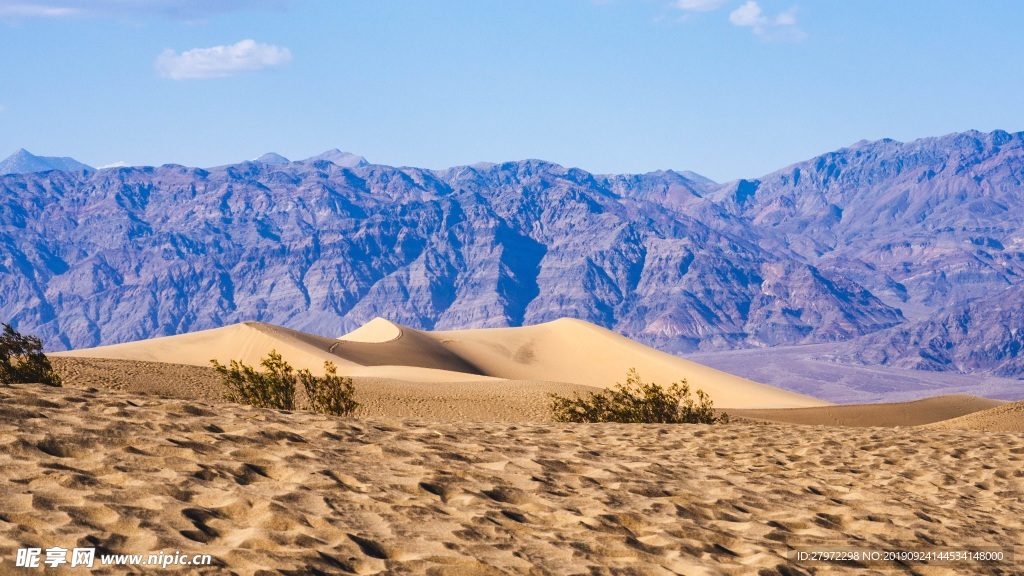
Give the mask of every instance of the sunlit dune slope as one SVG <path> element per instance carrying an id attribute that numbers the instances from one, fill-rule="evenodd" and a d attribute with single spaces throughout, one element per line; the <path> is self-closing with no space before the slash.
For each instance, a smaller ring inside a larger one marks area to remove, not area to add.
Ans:
<path id="1" fill-rule="evenodd" d="M 272 349 L 279 353 L 296 369 L 307 368 L 322 373 L 324 360 L 330 360 L 339 366 L 340 370 L 357 367 L 356 363 L 334 355 L 328 352 L 336 340 L 259 322 L 245 322 L 220 328 L 99 347 L 55 353 L 54 356 L 89 357 L 134 360 L 204 366 L 209 366 L 212 358 L 226 365 L 232 359 L 256 366 Z"/>
<path id="2" fill-rule="evenodd" d="M 719 408 L 759 407 L 763 408 L 825 406 L 827 402 L 761 384 L 656 350 L 598 326 L 577 319 L 561 319 L 549 323 L 518 328 L 483 329 L 425 333 L 488 375 L 519 380 L 545 380 L 603 387 L 610 387 L 624 380 L 629 368 L 636 368 L 643 380 L 666 385 L 684 378 L 692 389 L 704 389 Z"/>
<path id="3" fill-rule="evenodd" d="M 907 402 L 841 405 L 807 408 L 734 410 L 731 415 L 793 424 L 862 427 L 918 426 L 955 418 L 1004 405 L 1005 401 L 984 398 L 968 395 L 946 395 Z"/>
<path id="4" fill-rule="evenodd" d="M 932 424 L 929 428 L 949 430 L 974 430 L 992 432 L 1024 432 L 1024 401 L 1012 402 L 997 407 L 963 416 Z"/>

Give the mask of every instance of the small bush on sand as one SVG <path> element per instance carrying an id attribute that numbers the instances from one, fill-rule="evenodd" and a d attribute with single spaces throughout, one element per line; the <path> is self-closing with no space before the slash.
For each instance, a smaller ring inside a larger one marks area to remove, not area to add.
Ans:
<path id="1" fill-rule="evenodd" d="M 33 336 L 23 336 L 13 329 L 9 324 L 3 323 L 3 333 L 0 337 L 0 384 L 5 385 L 16 383 L 39 383 L 58 387 L 62 385 L 60 377 L 54 372 L 49 360 L 43 353 L 40 339 Z"/>
<path id="2" fill-rule="evenodd" d="M 299 377 L 302 383 L 308 399 L 311 411 L 319 413 L 335 415 L 349 415 L 358 407 L 358 403 L 354 400 L 354 386 L 351 378 L 337 376 L 335 364 L 325 361 L 325 377 L 314 376 L 307 370 L 299 370 Z"/>
<path id="3" fill-rule="evenodd" d="M 221 376 L 222 382 L 227 389 L 225 396 L 227 400 L 264 408 L 287 410 L 296 410 L 296 396 L 297 382 L 301 382 L 309 401 L 309 409 L 315 412 L 336 415 L 349 415 L 359 406 L 354 399 L 354 388 L 351 378 L 337 376 L 336 368 L 333 363 L 325 362 L 325 377 L 319 377 L 304 369 L 296 372 L 274 349 L 261 362 L 262 372 L 233 359 L 227 367 L 214 360 L 210 362 Z"/>
<path id="4" fill-rule="evenodd" d="M 228 390 L 225 396 L 227 400 L 263 408 L 286 410 L 294 410 L 297 376 L 294 371 L 275 350 L 271 350 L 268 356 L 261 361 L 264 371 L 259 373 L 252 367 L 231 359 L 230 366 L 224 366 L 214 359 L 211 363 L 220 376 Z"/>
<path id="5" fill-rule="evenodd" d="M 617 383 L 615 388 L 583 397 L 576 393 L 570 398 L 551 393 L 551 408 L 554 421 L 593 423 L 600 422 L 637 423 L 676 423 L 711 424 L 728 422 L 728 414 L 716 415 L 710 398 L 701 390 L 696 390 L 697 402 L 690 395 L 690 390 L 685 380 L 671 384 L 667 389 L 655 383 L 644 383 L 635 369 L 629 369 L 626 384 Z"/>

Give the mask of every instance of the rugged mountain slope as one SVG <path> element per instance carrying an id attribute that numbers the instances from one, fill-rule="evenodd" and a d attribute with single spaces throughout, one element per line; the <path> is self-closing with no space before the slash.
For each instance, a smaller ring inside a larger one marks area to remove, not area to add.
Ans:
<path id="1" fill-rule="evenodd" d="M 34 155 L 24 149 L 20 149 L 0 163 L 0 175 L 34 173 L 56 170 L 69 171 L 93 171 L 93 168 L 68 157 L 42 157 Z"/>
<path id="2" fill-rule="evenodd" d="M 984 372 L 1006 377 L 1024 375 L 1024 285 L 1017 285 L 1008 289 L 969 301 L 959 306 L 950 306 L 926 318 L 867 336 L 846 346 L 840 358 L 868 364 L 888 364 L 900 367 L 938 371 L 952 371 L 964 373 Z"/>
<path id="3" fill-rule="evenodd" d="M 764 251 L 759 231 L 699 196 L 711 183 L 670 172 L 641 176 L 603 177 L 538 161 L 456 168 L 440 172 L 362 164 L 347 169 L 322 159 L 276 166 L 254 162 L 208 170 L 171 166 L 0 178 L 0 246 L 0 315 L 43 337 L 50 348 L 83 347 L 208 328 L 246 320 L 273 322 L 326 335 L 339 335 L 376 316 L 427 329 L 512 326 L 576 316 L 669 350 L 843 340 L 900 323 L 902 317 L 855 283 L 820 271 L 783 249 Z"/>
<path id="4" fill-rule="evenodd" d="M 865 282 L 871 289 L 915 318 L 951 304 L 956 305 L 980 295 L 978 288 L 1007 287 L 1018 283 L 1024 268 L 1022 228 L 1024 221 L 1024 133 L 996 132 L 989 134 L 971 132 L 902 143 L 892 141 L 864 142 L 790 167 L 755 181 L 739 181 L 711 193 L 728 211 L 778 235 L 810 261 L 823 268 L 841 269 Z"/>
<path id="5" fill-rule="evenodd" d="M 937 370 L 989 370 L 1000 375 L 1024 375 L 1019 356 L 1024 258 L 1024 133 L 995 132 L 988 134 L 971 132 L 902 143 L 889 140 L 861 143 L 779 171 L 758 180 L 732 183 L 708 194 L 730 213 L 778 237 L 822 272 L 855 280 L 889 305 L 900 309 L 913 322 L 850 344 L 845 357 L 863 361 Z"/>

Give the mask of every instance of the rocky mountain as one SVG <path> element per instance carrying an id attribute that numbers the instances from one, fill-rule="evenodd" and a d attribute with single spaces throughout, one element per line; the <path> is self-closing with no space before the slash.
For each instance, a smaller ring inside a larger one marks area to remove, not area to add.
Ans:
<path id="1" fill-rule="evenodd" d="M 1024 201 L 1024 134 L 972 132 L 910 142 L 863 142 L 756 179 L 720 185 L 693 173 L 664 171 L 640 175 L 598 175 L 537 160 L 429 170 L 372 165 L 360 156 L 334 151 L 300 162 L 257 161 L 205 170 L 175 166 L 11 175 L 0 179 L 0 317 L 44 338 L 49 349 L 90 346 L 258 320 L 327 335 L 339 335 L 377 316 L 422 329 L 522 325 L 573 315 L 673 352 L 843 342 L 842 358 L 926 369 L 1024 374 L 1018 359 Z"/>
<path id="2" fill-rule="evenodd" d="M 344 152 L 337 149 L 332 149 L 316 156 L 310 157 L 302 162 L 313 163 L 319 161 L 325 161 L 344 168 L 354 168 L 367 165 L 368 163 L 364 157 L 347 152 Z"/>
<path id="3" fill-rule="evenodd" d="M 20 149 L 0 163 L 0 175 L 35 173 L 55 170 L 68 171 L 94 171 L 95 169 L 68 157 L 42 157 L 34 155 L 24 149 Z"/>
<path id="4" fill-rule="evenodd" d="M 890 140 L 863 142 L 775 172 L 758 180 L 739 180 L 708 194 L 730 214 L 774 235 L 820 271 L 844 276 L 864 286 L 885 303 L 900 310 L 911 322 L 851 343 L 841 356 L 847 359 L 932 370 L 991 371 L 1000 375 L 1024 375 L 1019 356 L 1024 264 L 1024 134 L 969 132 L 902 143 Z"/>
<path id="5" fill-rule="evenodd" d="M 872 334 L 843 347 L 837 356 L 840 360 L 934 371 L 949 371 L 961 373 L 984 373 L 1006 377 L 1020 377 L 1024 372 L 1024 286 L 1017 285 L 956 305 L 948 306 L 922 319 Z"/>
<path id="6" fill-rule="evenodd" d="M 277 166 L 290 163 L 289 159 L 277 153 L 270 152 L 262 155 L 253 161 L 255 162 L 273 166 Z"/>
<path id="7" fill-rule="evenodd" d="M 432 329 L 532 324 L 570 315 L 588 320 L 671 350 L 844 340 L 900 323 L 904 318 L 853 281 L 823 273 L 781 246 L 767 252 L 760 232 L 701 196 L 711 183 L 670 172 L 638 176 L 598 176 L 536 160 L 435 171 L 364 164 L 349 168 L 320 160 L 276 166 L 248 163 L 208 170 L 172 166 L 10 176 L 0 179 L 0 246 L 0 315 L 43 337 L 49 348 L 82 347 L 218 326 L 243 320 L 271 321 L 322 334 L 341 334 L 379 315 L 407 325 Z"/>

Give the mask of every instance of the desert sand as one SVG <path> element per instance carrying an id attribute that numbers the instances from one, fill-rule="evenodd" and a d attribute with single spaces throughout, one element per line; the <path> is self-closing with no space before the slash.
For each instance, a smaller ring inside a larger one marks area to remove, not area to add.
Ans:
<path id="1" fill-rule="evenodd" d="M 11 566 L 17 547 L 98 547 L 101 552 L 146 553 L 160 550 L 212 555 L 213 566 L 177 573 L 220 574 L 891 574 L 892 564 L 837 568 L 793 562 L 787 552 L 798 546 L 848 546 L 884 550 L 930 547 L 996 546 L 1012 552 L 1024 539 L 1024 434 L 912 428 L 849 428 L 763 423 L 708 426 L 468 422 L 374 417 L 342 418 L 87 388 L 18 385 L 0 390 L 0 573 L 26 573 Z M 897 567 L 904 574 L 1017 574 L 1020 563 L 981 564 Z M 89 570 L 99 575 L 132 571 L 122 567 Z"/>
<path id="2" fill-rule="evenodd" d="M 379 318 L 336 340 L 254 321 L 200 332 L 53 354 L 57 357 L 99 358 L 209 366 L 211 358 L 225 364 L 234 359 L 255 366 L 272 348 L 294 367 L 322 373 L 325 360 L 334 363 L 342 376 L 409 382 L 432 382 L 444 387 L 451 383 L 490 382 L 508 387 L 508 381 L 556 382 L 562 384 L 607 388 L 623 381 L 629 368 L 636 368 L 644 379 L 665 385 L 684 378 L 693 389 L 704 389 L 719 408 L 776 408 L 826 406 L 830 403 L 744 379 L 648 347 L 600 327 L 579 320 L 563 319 L 535 326 L 515 328 L 427 332 L 399 326 Z"/>
<path id="3" fill-rule="evenodd" d="M 996 431 L 1001 432 L 1024 432 L 1024 401 L 1008 403 L 996 407 L 955 418 L 934 423 L 928 426 L 932 429 Z"/>
<path id="4" fill-rule="evenodd" d="M 551 421 L 549 392 L 569 397 L 574 393 L 600 392 L 599 388 L 552 382 L 498 380 L 439 383 L 353 376 L 356 393 L 355 399 L 360 403 L 357 416 L 448 420 L 522 422 L 538 422 Z M 180 364 L 97 358 L 53 357 L 51 363 L 64 380 L 76 386 L 140 393 L 178 399 L 197 399 L 214 403 L 223 402 L 225 389 L 221 386 L 219 377 L 213 368 Z M 300 386 L 297 394 L 300 405 L 306 401 Z"/>
<path id="5" fill-rule="evenodd" d="M 878 427 L 917 426 L 943 421 L 1002 406 L 1008 402 L 967 395 L 944 395 L 910 402 L 843 405 L 809 408 L 775 409 L 743 409 L 730 411 L 730 416 L 796 424 L 859 427 Z"/>
<path id="6" fill-rule="evenodd" d="M 1020 574 L 1024 537 L 1024 406 L 968 396 L 950 396 L 897 404 L 835 406 L 737 378 L 655 351 L 584 323 L 563 321 L 522 329 L 423 332 L 377 320 L 336 340 L 252 322 L 200 333 L 54 355 L 65 388 L 25 384 L 0 390 L 0 574 L 27 573 L 12 566 L 18 547 L 97 547 L 102 552 L 210 554 L 213 566 L 179 568 L 176 573 L 257 575 L 280 574 L 737 574 Z M 550 393 L 584 393 L 610 386 L 635 365 L 646 380 L 666 382 L 682 377 L 711 393 L 735 418 L 729 425 L 566 424 L 550 422 Z M 328 359 L 353 378 L 361 408 L 350 418 L 267 410 L 227 403 L 208 356 L 254 364 L 272 347 L 297 367 L 315 369 Z M 1002 562 L 813 564 L 792 559 L 794 548 L 813 547 L 885 551 L 995 547 L 1017 557 Z M 99 567 L 88 573 L 116 574 L 156 568 Z M 80 568 L 47 572 L 84 573 Z"/>

